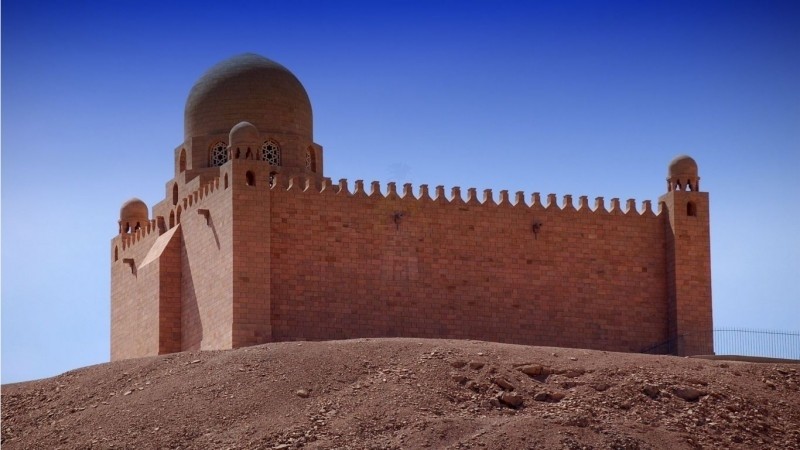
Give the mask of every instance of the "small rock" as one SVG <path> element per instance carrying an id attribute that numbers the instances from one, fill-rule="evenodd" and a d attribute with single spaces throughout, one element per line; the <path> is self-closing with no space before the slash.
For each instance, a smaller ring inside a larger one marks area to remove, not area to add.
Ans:
<path id="1" fill-rule="evenodd" d="M 466 361 L 458 359 L 459 360 L 454 360 L 450 362 L 450 365 L 455 368 L 463 368 L 467 363 Z"/>
<path id="2" fill-rule="evenodd" d="M 568 358 L 572 361 L 577 361 L 577 358 L 573 357 Z"/>
<path id="3" fill-rule="evenodd" d="M 308 398 L 309 396 L 310 395 L 308 390 L 304 389 L 300 389 L 296 391 L 296 395 L 302 398 Z"/>
<path id="4" fill-rule="evenodd" d="M 466 387 L 475 392 L 480 392 L 483 390 L 482 386 L 478 383 L 472 380 L 471 380 L 467 382 Z"/>
<path id="5" fill-rule="evenodd" d="M 646 384 L 643 388 L 643 393 L 652 399 L 654 399 L 658 398 L 659 394 L 660 391 L 658 387 L 650 384 Z"/>
<path id="6" fill-rule="evenodd" d="M 610 387 L 608 383 L 598 382 L 600 383 L 595 383 L 590 386 L 597 391 L 602 392 L 606 390 Z"/>
<path id="7" fill-rule="evenodd" d="M 123 393 L 125 394 L 122 395 L 126 396 L 132 394 L 132 392 L 133 391 L 129 390 Z"/>
<path id="8" fill-rule="evenodd" d="M 194 364 L 199 363 L 202 361 L 198 359 L 196 360 L 194 360 L 190 362 L 190 364 Z"/>
<path id="9" fill-rule="evenodd" d="M 523 404 L 523 400 L 522 396 L 516 393 L 508 392 L 503 392 L 497 397 L 499 401 L 513 408 L 517 408 Z"/>
<path id="10" fill-rule="evenodd" d="M 675 387 L 672 391 L 674 395 L 686 401 L 693 402 L 698 400 L 702 396 L 707 395 L 706 393 L 694 388 L 690 387 Z"/>
<path id="11" fill-rule="evenodd" d="M 569 378 L 575 378 L 580 376 L 584 374 L 586 370 L 582 369 L 568 369 L 563 375 Z"/>
<path id="12" fill-rule="evenodd" d="M 485 365 L 485 363 L 484 362 L 476 361 L 470 361 L 469 363 L 469 367 L 474 370 L 478 370 L 484 367 Z"/>
<path id="13" fill-rule="evenodd" d="M 456 374 L 457 375 L 452 375 L 452 379 L 458 383 L 461 384 L 465 384 L 468 380 L 469 379 L 465 376 Z"/>
<path id="14" fill-rule="evenodd" d="M 534 397 L 535 401 L 556 403 L 563 399 L 566 396 L 562 393 L 558 392 L 549 393 L 551 392 L 538 392 Z"/>
<path id="15" fill-rule="evenodd" d="M 540 365 L 527 365 L 519 368 L 520 371 L 527 375 L 532 376 L 542 375 L 543 371 L 543 367 Z"/>
<path id="16" fill-rule="evenodd" d="M 495 384 L 504 390 L 509 391 L 514 390 L 515 386 L 510 382 L 504 378 L 496 378 L 492 380 L 494 384 Z"/>

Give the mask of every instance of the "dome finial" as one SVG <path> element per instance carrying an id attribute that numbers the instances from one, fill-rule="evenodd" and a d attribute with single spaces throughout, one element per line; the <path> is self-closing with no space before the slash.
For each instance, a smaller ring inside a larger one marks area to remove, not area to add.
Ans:
<path id="1" fill-rule="evenodd" d="M 698 166 L 695 160 L 691 157 L 687 155 L 679 155 L 670 162 L 668 170 L 668 192 L 684 190 L 687 191 L 699 191 L 699 185 Z"/>

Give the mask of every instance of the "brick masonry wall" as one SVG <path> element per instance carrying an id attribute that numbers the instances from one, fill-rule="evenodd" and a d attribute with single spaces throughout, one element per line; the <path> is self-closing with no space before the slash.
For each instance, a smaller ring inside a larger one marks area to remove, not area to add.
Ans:
<path id="1" fill-rule="evenodd" d="M 117 251 L 117 260 L 112 253 L 111 287 L 111 360 L 117 360 L 147 355 L 157 354 L 159 349 L 159 276 L 157 264 L 148 265 L 139 270 L 138 267 L 142 262 L 159 235 L 155 232 L 146 236 L 134 245 L 123 249 L 120 235 L 112 240 L 112 252 Z M 123 260 L 133 258 L 134 268 Z"/>
<path id="2" fill-rule="evenodd" d="M 268 342 L 271 340 L 270 312 L 270 218 L 271 214 L 270 195 L 268 191 L 270 166 L 260 161 L 237 161 L 230 167 L 233 202 L 233 214 L 236 219 L 233 225 L 233 293 L 235 300 L 233 307 L 233 346 L 238 347 Z M 247 172 L 251 173 L 251 184 L 248 185 Z"/>
<path id="3" fill-rule="evenodd" d="M 632 351 L 666 340 L 668 331 L 664 228 L 664 216 L 597 212 L 585 210 L 534 207 L 455 202 L 377 196 L 337 194 L 330 188 L 324 192 L 272 189 L 271 238 L 272 340 L 327 339 L 379 336 L 408 336 L 480 339 L 516 343 Z M 538 235 L 531 231 L 534 221 L 542 224 Z M 403 214 L 396 224 L 395 213 Z"/>
<path id="4" fill-rule="evenodd" d="M 181 255 L 182 317 L 181 327 L 182 335 L 182 350 L 205 350 L 231 348 L 232 342 L 231 328 L 233 295 L 232 190 L 222 183 L 215 191 L 196 201 L 182 210 L 180 224 L 183 230 L 183 243 Z M 209 220 L 197 211 L 201 209 L 207 209 L 209 213 Z"/>

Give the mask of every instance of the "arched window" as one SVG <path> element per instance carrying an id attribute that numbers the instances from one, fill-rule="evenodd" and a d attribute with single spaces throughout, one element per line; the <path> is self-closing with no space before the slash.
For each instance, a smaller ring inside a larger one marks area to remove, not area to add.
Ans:
<path id="1" fill-rule="evenodd" d="M 696 204 L 693 202 L 688 202 L 687 205 L 687 216 L 691 216 L 694 217 L 697 215 L 697 211 Z"/>
<path id="2" fill-rule="evenodd" d="M 262 145 L 261 150 L 261 159 L 268 162 L 272 166 L 281 166 L 281 150 L 278 144 L 275 141 L 269 140 Z"/>
<path id="3" fill-rule="evenodd" d="M 171 211 L 169 217 L 169 227 L 170 229 L 175 226 L 175 215 L 174 211 Z"/>
<path id="4" fill-rule="evenodd" d="M 178 196 L 179 192 L 178 191 L 178 186 L 177 183 L 173 184 L 172 197 L 172 199 L 173 205 L 177 205 L 178 201 Z"/>
<path id="5" fill-rule="evenodd" d="M 181 149 L 181 150 L 179 158 L 179 172 L 184 172 L 186 169 L 186 153 L 185 149 Z"/>
<path id="6" fill-rule="evenodd" d="M 217 167 L 225 164 L 228 160 L 228 152 L 227 145 L 222 141 L 216 143 L 211 147 L 210 152 L 210 158 L 211 166 Z"/>
<path id="7" fill-rule="evenodd" d="M 252 171 L 248 171 L 247 173 L 246 171 L 246 184 L 249 186 L 255 186 L 255 177 Z"/>
<path id="8" fill-rule="evenodd" d="M 176 224 L 180 224 L 181 219 L 181 215 L 182 209 L 180 205 L 177 207 L 176 214 Z"/>

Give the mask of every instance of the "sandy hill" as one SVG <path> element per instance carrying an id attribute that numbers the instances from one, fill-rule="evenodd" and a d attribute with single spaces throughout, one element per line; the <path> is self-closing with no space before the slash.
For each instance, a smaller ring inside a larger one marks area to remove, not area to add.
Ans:
<path id="1" fill-rule="evenodd" d="M 53 378 L 2 386 L 2 449 L 67 448 L 200 448 L 241 449 L 346 448 L 561 449 L 800 448 L 800 366 L 788 364 L 760 364 L 501 344 L 475 341 L 407 339 L 361 339 L 344 341 L 275 343 L 228 351 L 190 352 L 104 364 L 75 370 Z"/>

